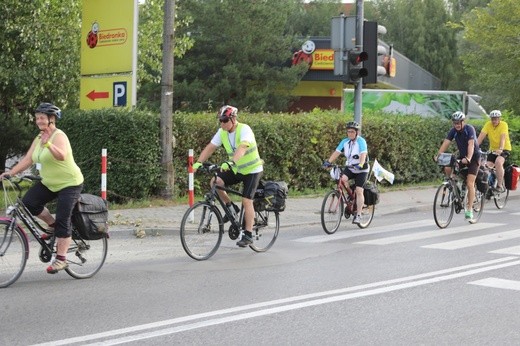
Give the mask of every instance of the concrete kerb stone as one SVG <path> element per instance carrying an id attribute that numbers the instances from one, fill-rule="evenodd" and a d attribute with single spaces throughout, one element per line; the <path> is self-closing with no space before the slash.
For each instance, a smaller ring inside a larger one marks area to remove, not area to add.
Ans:
<path id="1" fill-rule="evenodd" d="M 181 221 L 184 214 L 188 207 L 186 204 L 181 206 L 117 210 L 109 211 L 109 231 L 111 237 L 125 237 L 132 236 L 138 238 L 149 236 L 156 236 L 178 234 Z M 432 210 L 433 199 L 437 187 L 426 187 L 410 190 L 389 191 L 381 193 L 380 202 L 376 207 L 376 217 L 391 214 L 428 210 Z M 321 224 L 320 213 L 323 196 L 310 198 L 288 198 L 286 210 L 280 214 L 280 228 Z"/>

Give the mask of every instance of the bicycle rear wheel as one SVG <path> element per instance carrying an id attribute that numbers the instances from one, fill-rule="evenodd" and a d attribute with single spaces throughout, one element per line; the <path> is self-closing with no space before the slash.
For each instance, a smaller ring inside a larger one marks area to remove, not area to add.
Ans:
<path id="1" fill-rule="evenodd" d="M 196 260 L 204 260 L 208 259 L 215 254 L 222 240 L 223 234 L 223 226 L 222 217 L 217 208 L 206 202 L 198 202 L 187 210 L 182 219 L 180 229 L 180 236 L 182 245 L 186 253 L 192 258 Z"/>
<path id="2" fill-rule="evenodd" d="M 450 223 L 453 217 L 455 207 L 453 201 L 453 192 L 451 187 L 449 183 L 445 182 L 438 188 L 434 198 L 433 213 L 435 222 L 439 228 L 446 228 Z"/>
<path id="3" fill-rule="evenodd" d="M 508 199 L 510 190 L 507 190 L 506 188 L 505 192 L 499 193 L 494 194 L 493 199 L 494 197 L 494 202 L 497 208 L 500 209 L 504 208 L 506 206 Z"/>
<path id="4" fill-rule="evenodd" d="M 253 228 L 253 244 L 249 245 L 251 249 L 257 252 L 264 252 L 271 248 L 277 238 L 279 231 L 279 213 L 277 212 L 264 211 L 258 212 L 258 210 L 255 214 L 255 222 Z"/>
<path id="5" fill-rule="evenodd" d="M 73 229 L 72 241 L 69 247 L 67 255 L 67 259 L 68 267 L 64 270 L 72 277 L 78 279 L 83 279 L 93 277 L 101 268 L 105 262 L 108 250 L 108 241 L 107 236 L 97 240 L 86 240 L 82 239 L 77 231 Z"/>
<path id="6" fill-rule="evenodd" d="M 15 224 L 14 231 L 9 231 L 9 229 L 11 222 L 7 220 L 0 220 L 0 289 L 8 286 L 15 282 L 21 275 L 26 265 L 29 250 L 26 236 Z"/>
<path id="7" fill-rule="evenodd" d="M 373 218 L 375 210 L 375 205 L 364 205 L 361 212 L 360 219 L 361 219 L 359 224 L 357 224 L 359 228 L 363 229 L 368 227 L 370 224 Z"/>
<path id="8" fill-rule="evenodd" d="M 336 232 L 340 225 L 343 213 L 344 204 L 340 197 L 340 193 L 336 190 L 330 190 L 325 196 L 322 204 L 321 211 L 321 223 L 324 230 L 327 234 L 332 234 Z"/>

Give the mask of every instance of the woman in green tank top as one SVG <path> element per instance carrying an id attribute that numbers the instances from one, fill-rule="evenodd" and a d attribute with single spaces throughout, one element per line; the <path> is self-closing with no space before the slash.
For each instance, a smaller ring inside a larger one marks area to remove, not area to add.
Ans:
<path id="1" fill-rule="evenodd" d="M 35 111 L 36 124 L 41 132 L 34 140 L 26 155 L 8 172 L 0 174 L 0 180 L 7 174 L 14 175 L 22 172 L 34 165 L 41 176 L 42 180 L 31 187 L 23 197 L 23 201 L 31 213 L 47 223 L 50 233 L 54 232 L 57 240 L 57 254 L 56 258 L 47 269 L 47 272 L 53 274 L 68 267 L 66 256 L 71 240 L 71 217 L 73 209 L 79 198 L 83 185 L 83 174 L 75 162 L 69 140 L 65 133 L 56 127 L 56 120 L 61 118 L 61 109 L 49 103 L 41 103 Z M 55 218 L 45 206 L 49 202 L 56 199 L 57 203 Z M 42 238 L 47 238 L 48 234 L 44 234 Z"/>

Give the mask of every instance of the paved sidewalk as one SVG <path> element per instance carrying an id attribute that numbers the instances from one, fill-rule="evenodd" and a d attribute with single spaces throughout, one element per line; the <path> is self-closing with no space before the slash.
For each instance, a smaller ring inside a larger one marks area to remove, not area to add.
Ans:
<path id="1" fill-rule="evenodd" d="M 134 209 L 114 210 L 109 211 L 110 229 L 111 234 L 126 235 L 132 235 L 140 237 L 168 232 L 178 232 L 181 220 L 188 207 L 186 204 L 173 207 L 161 207 Z M 436 191 L 436 187 L 417 188 L 405 190 L 391 190 L 380 194 L 380 202 L 376 206 L 375 217 L 388 214 L 424 210 L 432 210 L 433 199 Z M 315 224 L 320 224 L 320 211 L 323 197 L 307 198 L 294 198 L 288 197 L 285 211 L 281 215 L 281 227 Z M 519 197 L 516 191 L 510 192 L 510 198 Z"/>

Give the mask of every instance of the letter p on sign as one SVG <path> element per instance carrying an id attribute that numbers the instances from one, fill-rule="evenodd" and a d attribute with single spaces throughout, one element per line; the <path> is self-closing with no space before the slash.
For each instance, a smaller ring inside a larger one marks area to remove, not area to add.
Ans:
<path id="1" fill-rule="evenodd" d="M 113 95 L 114 107 L 123 107 L 127 105 L 127 82 L 114 82 L 113 87 Z"/>

